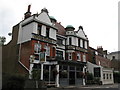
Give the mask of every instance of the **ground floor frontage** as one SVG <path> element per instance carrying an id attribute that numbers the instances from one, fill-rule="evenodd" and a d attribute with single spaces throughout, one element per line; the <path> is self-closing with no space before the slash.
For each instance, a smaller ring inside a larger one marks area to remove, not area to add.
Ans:
<path id="1" fill-rule="evenodd" d="M 47 61 L 44 63 L 43 64 L 38 63 L 34 63 L 34 62 L 30 65 L 31 67 L 30 73 L 33 78 L 37 76 L 34 76 L 35 73 L 32 73 L 33 71 L 38 70 L 40 73 L 38 73 L 38 76 L 41 78 L 39 79 L 43 79 L 47 84 L 48 85 L 55 85 L 57 87 L 63 87 L 71 85 L 75 86 L 84 85 L 85 85 L 85 80 L 84 75 L 85 71 L 86 63 L 74 61 L 63 60 L 57 61 L 59 60 L 53 61 L 54 60 L 51 60 Z M 41 69 L 42 68 L 43 68 L 43 74 L 41 74 Z M 40 66 L 42 65 L 42 67 Z"/>

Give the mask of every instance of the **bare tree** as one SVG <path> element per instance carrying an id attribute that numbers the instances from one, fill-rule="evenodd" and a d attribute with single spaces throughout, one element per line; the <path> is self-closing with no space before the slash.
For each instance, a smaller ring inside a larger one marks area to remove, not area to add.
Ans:
<path id="1" fill-rule="evenodd" d="M 6 38 L 4 36 L 0 36 L 0 46 L 4 45 L 5 41 L 6 43 Z"/>

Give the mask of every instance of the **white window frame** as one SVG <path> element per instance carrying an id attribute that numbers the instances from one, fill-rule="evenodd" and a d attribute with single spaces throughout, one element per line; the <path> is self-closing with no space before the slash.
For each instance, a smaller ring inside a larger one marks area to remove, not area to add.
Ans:
<path id="1" fill-rule="evenodd" d="M 40 53 L 41 48 L 41 44 L 39 43 L 35 43 L 34 46 L 34 51 L 36 51 L 36 53 Z"/>
<path id="2" fill-rule="evenodd" d="M 85 49 L 87 49 L 87 41 L 85 41 Z"/>
<path id="3" fill-rule="evenodd" d="M 80 47 L 84 48 L 83 47 L 83 41 L 84 40 L 80 39 Z"/>
<path id="4" fill-rule="evenodd" d="M 71 60 L 72 60 L 72 53 L 69 53 L 68 55 L 68 59 Z M 71 58 L 70 59 L 70 57 L 71 57 Z"/>

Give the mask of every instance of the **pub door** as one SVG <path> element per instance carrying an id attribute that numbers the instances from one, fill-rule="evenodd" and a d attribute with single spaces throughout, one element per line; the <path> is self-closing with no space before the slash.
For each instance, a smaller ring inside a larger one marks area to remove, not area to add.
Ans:
<path id="1" fill-rule="evenodd" d="M 75 85 L 75 72 L 71 71 L 69 73 L 69 85 Z"/>

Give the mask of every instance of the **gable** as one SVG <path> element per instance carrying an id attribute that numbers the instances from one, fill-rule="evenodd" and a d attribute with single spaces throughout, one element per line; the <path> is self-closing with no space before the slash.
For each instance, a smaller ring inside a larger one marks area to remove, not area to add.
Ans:
<path id="1" fill-rule="evenodd" d="M 82 38 L 87 39 L 87 38 L 83 30 L 81 29 L 82 30 L 78 30 L 77 35 Z"/>
<path id="2" fill-rule="evenodd" d="M 38 19 L 39 20 L 42 22 L 46 23 L 50 25 L 52 25 L 51 21 L 47 13 L 45 12 L 43 12 L 39 14 Z"/>

